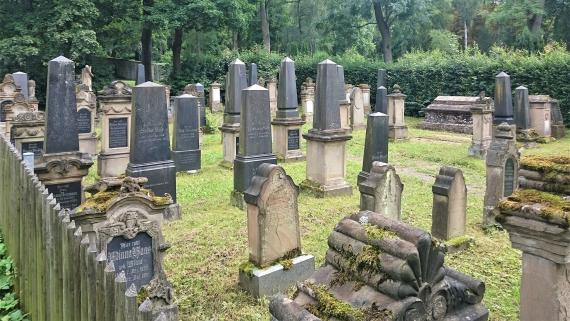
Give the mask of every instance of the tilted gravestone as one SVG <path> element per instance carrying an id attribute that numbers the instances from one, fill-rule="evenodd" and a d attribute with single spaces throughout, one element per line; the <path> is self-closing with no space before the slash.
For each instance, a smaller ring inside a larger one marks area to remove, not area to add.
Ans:
<path id="1" fill-rule="evenodd" d="M 467 190 L 462 171 L 456 168 L 444 166 L 440 170 L 432 187 L 433 197 L 432 220 L 432 227 L 431 231 L 433 236 L 442 240 L 448 240 L 465 234 L 465 226 L 467 222 L 466 210 L 467 204 Z"/>
<path id="2" fill-rule="evenodd" d="M 276 116 L 271 123 L 273 125 L 274 143 L 278 159 L 286 161 L 302 160 L 306 159 L 301 150 L 301 127 L 305 122 L 299 117 L 295 69 L 294 61 L 287 57 L 282 60 L 279 75 L 279 81 L 277 111 Z"/>
<path id="3" fill-rule="evenodd" d="M 40 160 L 43 153 L 44 147 L 43 149 L 45 130 L 45 113 L 40 111 L 36 112 L 26 112 L 18 114 L 13 121 L 11 132 L 11 137 L 14 142 L 15 147 L 23 154 L 29 152 L 34 153 L 34 158 Z"/>
<path id="4" fill-rule="evenodd" d="M 269 104 L 269 94 L 268 90 L 258 85 L 255 85 L 242 90 L 242 110 L 241 115 L 240 142 L 238 154 L 234 162 L 234 190 L 231 196 L 231 204 L 243 209 L 243 193 L 249 186 L 254 176 L 259 165 L 266 163 L 277 164 L 276 156 L 272 152 L 272 141 Z"/>
<path id="5" fill-rule="evenodd" d="M 370 173 L 373 162 L 378 161 L 384 163 L 388 163 L 388 144 L 389 140 L 388 133 L 388 116 L 380 112 L 376 112 L 368 115 L 368 119 L 365 140 L 364 152 L 362 165 L 362 169 L 358 176 L 357 180 L 358 184 L 367 179 Z"/>
<path id="6" fill-rule="evenodd" d="M 485 283 L 444 265 L 444 248 L 428 233 L 380 214 L 368 211 L 362 211 L 343 218 L 335 227 L 328 239 L 328 249 L 325 256 L 325 264 L 321 267 L 306 281 L 297 285 L 297 290 L 291 299 L 279 295 L 272 298 L 269 309 L 273 321 L 281 321 L 360 320 L 406 321 L 429 320 L 461 320 L 484 321 L 488 319 L 489 313 L 482 302 L 485 291 Z"/>
<path id="7" fill-rule="evenodd" d="M 317 83 L 316 106 L 313 121 L 313 128 L 303 136 L 307 142 L 307 161 L 306 180 L 300 185 L 303 190 L 310 191 L 319 197 L 342 195 L 348 195 L 352 194 L 352 188 L 346 180 L 346 142 L 353 138 L 341 126 L 341 121 L 339 105 L 339 75 L 337 66 L 332 60 L 326 60 L 318 64 L 317 75 Z"/>
<path id="8" fill-rule="evenodd" d="M 176 167 L 171 157 L 166 100 L 164 93 L 164 86 L 150 82 L 146 82 L 133 88 L 133 105 L 130 149 L 130 161 L 126 170 L 126 175 L 134 177 L 148 177 L 147 187 L 157 194 L 169 193 L 176 203 Z"/>
<path id="9" fill-rule="evenodd" d="M 401 212 L 401 198 L 404 186 L 401 181 L 399 175 L 396 174 L 394 167 L 386 163 L 375 161 L 372 165 L 369 176 L 363 181 L 359 183 L 359 189 L 361 194 L 360 201 L 360 210 L 367 210 L 383 214 L 393 219 L 400 220 Z"/>
<path id="10" fill-rule="evenodd" d="M 240 269 L 240 286 L 251 294 L 256 297 L 271 295 L 284 290 L 296 282 L 304 280 L 314 272 L 314 257 L 309 255 L 302 255 L 301 246 L 298 207 L 298 188 L 291 179 L 280 166 L 265 163 L 260 165 L 250 187 L 246 191 L 244 196 L 247 203 L 247 211 L 249 255 L 249 263 Z"/>
<path id="11" fill-rule="evenodd" d="M 176 166 L 177 171 L 198 171 L 201 167 L 201 153 L 199 139 L 200 126 L 199 121 L 200 115 L 199 98 L 188 94 L 184 94 L 175 98 L 174 103 L 175 114 L 174 123 L 173 145 L 172 156 Z"/>
<path id="12" fill-rule="evenodd" d="M 80 205 L 83 199 L 82 178 L 87 175 L 89 169 L 93 163 L 90 156 L 79 151 L 79 142 L 77 122 L 76 96 L 74 82 L 75 75 L 74 70 L 74 62 L 61 56 L 52 60 L 48 64 L 48 78 L 46 106 L 46 127 L 43 157 L 36 166 L 35 171 L 39 178 L 46 187 L 50 193 L 52 193 L 63 208 L 72 209 Z"/>

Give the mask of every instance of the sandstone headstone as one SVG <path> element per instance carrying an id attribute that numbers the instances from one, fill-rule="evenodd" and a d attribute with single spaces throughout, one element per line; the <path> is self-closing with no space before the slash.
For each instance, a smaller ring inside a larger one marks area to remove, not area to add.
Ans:
<path id="1" fill-rule="evenodd" d="M 27 100 L 29 99 L 29 89 L 28 85 L 29 83 L 28 76 L 26 73 L 22 72 L 17 72 L 12 74 L 15 83 L 17 87 L 19 87 L 26 101 Z"/>
<path id="2" fill-rule="evenodd" d="M 363 103 L 364 107 L 365 115 L 367 115 L 372 112 L 371 109 L 371 105 L 370 100 L 371 102 L 370 95 L 370 86 L 367 84 L 360 84 L 359 87 L 361 89 L 363 98 Z"/>
<path id="3" fill-rule="evenodd" d="M 530 126 L 536 131 L 539 136 L 544 137 L 551 137 L 551 104 L 552 98 L 547 95 L 529 95 L 530 113 Z"/>
<path id="4" fill-rule="evenodd" d="M 171 157 L 167 109 L 163 86 L 152 82 L 147 82 L 133 87 L 133 103 L 132 118 L 133 124 L 131 128 L 130 143 L 130 161 L 126 170 L 126 175 L 134 177 L 148 177 L 147 187 L 155 193 L 161 195 L 167 193 L 176 201 L 176 167 Z"/>
<path id="5" fill-rule="evenodd" d="M 389 127 L 389 138 L 396 141 L 400 140 L 404 140 L 408 138 L 408 128 L 405 123 L 404 113 L 405 111 L 405 100 L 406 96 L 401 92 L 400 87 L 396 84 L 393 89 L 393 93 L 388 96 L 388 105 Z"/>
<path id="6" fill-rule="evenodd" d="M 272 118 L 276 116 L 278 101 L 278 90 L 277 79 L 273 78 L 271 78 L 267 83 L 267 88 L 269 91 L 269 97 L 271 114 Z"/>
<path id="7" fill-rule="evenodd" d="M 375 161 L 372 165 L 367 179 L 358 184 L 361 195 L 360 200 L 360 210 L 367 210 L 382 214 L 396 220 L 400 220 L 401 212 L 401 198 L 404 186 L 401 182 L 399 175 L 396 174 L 394 167 L 386 163 Z"/>
<path id="8" fill-rule="evenodd" d="M 14 120 L 11 131 L 11 137 L 14 142 L 15 147 L 23 154 L 29 152 L 34 154 L 35 159 L 40 160 L 43 154 L 44 135 L 45 133 L 45 116 L 44 112 L 38 112 L 26 112 L 18 114 Z"/>
<path id="9" fill-rule="evenodd" d="M 373 162 L 377 162 L 388 163 L 388 144 L 389 140 L 388 119 L 388 115 L 378 112 L 376 112 L 368 115 L 368 119 L 366 133 L 362 169 L 358 176 L 358 182 L 359 184 L 368 178 Z"/>
<path id="10" fill-rule="evenodd" d="M 494 99 L 495 105 L 494 122 L 495 126 L 507 121 L 508 124 L 514 124 L 513 113 L 513 108 L 510 76 L 504 72 L 500 72 L 496 77 L 495 88 L 495 95 Z"/>
<path id="11" fill-rule="evenodd" d="M 467 190 L 462 171 L 456 168 L 444 166 L 440 170 L 432 187 L 433 197 L 432 220 L 432 227 L 431 231 L 433 236 L 442 240 L 447 240 L 465 234 L 465 227 L 467 220 L 466 212 L 467 200 Z"/>
<path id="12" fill-rule="evenodd" d="M 97 102 L 96 101 L 96 95 L 90 90 L 88 85 L 82 83 L 76 87 L 77 118 L 79 141 L 79 151 L 93 155 L 97 154 L 97 140 L 95 128 L 95 118 Z"/>
<path id="13" fill-rule="evenodd" d="M 365 117 L 365 113 L 363 97 L 362 90 L 358 87 L 354 87 L 350 95 L 351 107 L 350 109 L 351 113 L 350 117 L 351 125 L 351 129 L 361 129 L 366 127 Z"/>
<path id="14" fill-rule="evenodd" d="M 84 65 L 86 66 L 82 69 L 80 79 L 80 83 L 86 86 L 87 86 L 86 91 L 92 92 L 92 79 L 93 75 L 91 66 L 87 65 Z"/>
<path id="15" fill-rule="evenodd" d="M 494 107 L 492 99 L 487 97 L 479 97 L 480 99 L 476 104 L 471 106 L 470 108 L 473 125 L 472 126 L 472 140 L 471 145 L 468 150 L 469 155 L 480 158 L 484 158 L 493 138 L 493 117 Z"/>
<path id="16" fill-rule="evenodd" d="M 215 113 L 223 111 L 223 106 L 221 102 L 221 95 L 220 91 L 221 85 L 216 81 L 210 85 L 209 96 L 209 105 L 211 112 Z"/>
<path id="17" fill-rule="evenodd" d="M 559 101 L 554 98 L 551 102 L 551 134 L 555 139 L 559 139 L 565 136 L 565 127 L 563 118 L 559 103 Z"/>
<path id="18" fill-rule="evenodd" d="M 301 92 L 302 117 L 302 119 L 309 123 L 313 123 L 313 118 L 315 99 L 315 84 L 311 78 L 307 78 L 302 87 Z"/>
<path id="19" fill-rule="evenodd" d="M 172 157 L 175 163 L 177 171 L 198 171 L 201 167 L 201 152 L 199 144 L 199 132 L 200 128 L 199 119 L 199 98 L 187 94 L 175 97 L 174 102 L 175 113 Z"/>

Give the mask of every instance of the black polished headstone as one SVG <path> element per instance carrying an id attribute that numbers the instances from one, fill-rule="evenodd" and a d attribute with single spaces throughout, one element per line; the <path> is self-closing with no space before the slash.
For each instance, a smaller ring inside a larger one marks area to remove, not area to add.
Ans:
<path id="1" fill-rule="evenodd" d="M 43 154 L 43 145 L 44 145 L 43 141 L 37 141 L 35 142 L 25 142 L 21 143 L 21 152 L 22 154 L 30 152 L 33 153 L 36 158 L 41 157 Z"/>
<path id="2" fill-rule="evenodd" d="M 145 66 L 142 64 L 138 64 L 137 67 L 136 75 L 135 84 L 136 85 L 142 84 L 146 82 L 145 73 Z"/>
<path id="3" fill-rule="evenodd" d="M 342 102 L 346 102 L 347 99 L 345 89 L 345 83 L 344 70 L 343 66 L 339 65 L 337 65 L 338 77 L 338 92 L 337 90 L 338 95 L 338 99 Z"/>
<path id="4" fill-rule="evenodd" d="M 249 67 L 248 80 L 248 86 L 252 86 L 256 84 L 257 84 L 258 78 L 258 71 L 257 64 L 255 63 L 251 63 Z"/>
<path id="5" fill-rule="evenodd" d="M 297 93 L 295 69 L 295 62 L 288 57 L 287 57 L 282 60 L 280 67 L 279 78 L 278 97 L 276 118 L 281 119 L 288 119 L 299 118 Z"/>
<path id="6" fill-rule="evenodd" d="M 386 74 L 387 76 L 387 71 L 384 69 L 379 69 L 378 71 L 377 80 L 377 84 L 376 88 L 383 87 L 388 88 L 387 83 L 387 79 Z"/>
<path id="7" fill-rule="evenodd" d="M 234 162 L 234 188 L 236 191 L 243 192 L 247 189 L 253 177 L 258 166 L 263 163 L 277 164 L 276 156 L 272 152 L 271 115 L 269 101 L 269 91 L 257 84 L 247 88 L 242 91 L 242 106 L 239 148 L 238 153 Z"/>
<path id="8" fill-rule="evenodd" d="M 200 108 L 199 107 L 200 115 L 200 127 L 205 127 L 206 125 L 206 107 L 205 94 L 205 90 L 204 86 L 200 83 L 196 83 L 196 86 L 195 84 L 197 95 L 198 101 Z"/>
<path id="9" fill-rule="evenodd" d="M 48 192 L 53 195 L 58 203 L 60 203 L 61 207 L 65 209 L 73 209 L 77 207 L 81 204 L 82 200 L 82 192 L 81 181 L 74 181 L 76 182 L 65 183 L 46 185 Z"/>
<path id="10" fill-rule="evenodd" d="M 79 151 L 79 145 L 77 125 L 76 95 L 74 82 L 75 76 L 74 62 L 62 56 L 52 59 L 48 64 L 48 78 L 46 100 L 46 132 L 44 145 L 46 154 L 68 152 L 75 152 Z"/>
<path id="11" fill-rule="evenodd" d="M 230 62 L 227 80 L 227 86 L 224 119 L 224 123 L 231 124 L 240 123 L 240 115 L 242 104 L 241 96 L 242 90 L 247 87 L 246 70 L 245 64 L 241 60 L 237 59 L 231 63 Z"/>
<path id="12" fill-rule="evenodd" d="M 174 98 L 174 121 L 173 148 L 172 153 L 173 159 L 176 165 L 177 171 L 184 171 L 197 170 L 201 168 L 201 152 L 199 142 L 199 98 L 188 94 L 185 94 Z"/>
<path id="13" fill-rule="evenodd" d="M 337 65 L 332 61 L 328 59 L 318 64 L 317 75 L 315 106 L 313 120 L 313 129 L 310 131 L 316 131 L 337 130 L 341 129 L 340 112 L 338 94 L 339 83 L 338 76 L 339 74 Z"/>
<path id="14" fill-rule="evenodd" d="M 176 202 L 176 167 L 171 158 L 166 98 L 164 86 L 151 82 L 147 82 L 133 87 L 133 102 L 130 150 L 130 162 L 127 167 L 126 174 L 133 177 L 148 177 L 148 182 L 145 186 L 158 195 L 169 193 Z"/>
<path id="15" fill-rule="evenodd" d="M 77 120 L 78 126 L 78 133 L 81 134 L 87 133 L 91 133 L 92 121 L 91 115 L 91 111 L 85 108 L 81 108 L 78 112 L 78 116 Z"/>
<path id="16" fill-rule="evenodd" d="M 298 129 L 289 129 L 288 132 L 288 150 L 299 150 L 300 148 L 300 130 Z"/>
<path id="17" fill-rule="evenodd" d="M 22 72 L 17 72 L 12 74 L 16 86 L 20 88 L 22 93 L 26 100 L 29 98 L 28 81 L 28 76 L 26 73 Z"/>
<path id="18" fill-rule="evenodd" d="M 495 108 L 494 117 L 493 123 L 497 125 L 501 123 L 505 122 L 509 124 L 514 124 L 513 113 L 513 108 L 511 86 L 510 76 L 504 72 L 500 72 L 496 77 L 494 104 Z"/>
<path id="19" fill-rule="evenodd" d="M 109 148 L 123 148 L 128 146 L 128 117 L 120 117 L 118 118 L 109 118 L 109 130 L 108 134 L 109 144 Z"/>
<path id="20" fill-rule="evenodd" d="M 124 271 L 128 285 L 135 284 L 137 290 L 150 283 L 154 276 L 154 261 L 153 254 L 152 237 L 145 232 L 140 232 L 133 239 L 128 239 L 122 236 L 115 236 L 107 245 L 107 260 L 113 262 L 116 271 Z"/>
<path id="21" fill-rule="evenodd" d="M 379 112 L 384 114 L 388 114 L 388 95 L 387 88 L 383 86 L 381 86 L 377 88 L 376 95 L 376 100 L 374 110 L 375 112 Z"/>
<path id="22" fill-rule="evenodd" d="M 515 104 L 514 117 L 517 130 L 522 130 L 530 128 L 530 110 L 528 90 L 525 86 L 520 86 L 515 89 Z"/>
<path id="23" fill-rule="evenodd" d="M 389 116 L 383 113 L 377 112 L 368 115 L 363 161 L 362 166 L 362 170 L 358 176 L 358 184 L 368 178 L 373 162 L 377 161 L 385 163 L 388 163 L 388 153 L 389 131 Z"/>

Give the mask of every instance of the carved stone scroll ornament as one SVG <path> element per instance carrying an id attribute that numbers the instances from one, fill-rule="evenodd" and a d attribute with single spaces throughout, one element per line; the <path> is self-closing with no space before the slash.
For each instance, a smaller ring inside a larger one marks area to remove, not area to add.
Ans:
<path id="1" fill-rule="evenodd" d="M 46 167 L 48 171 L 49 172 L 53 172 L 58 174 L 62 176 L 64 176 L 71 171 L 74 167 L 78 169 L 82 166 L 82 164 L 81 160 L 77 159 L 55 159 L 57 160 L 52 160 L 47 163 Z"/>
<path id="2" fill-rule="evenodd" d="M 160 229 L 159 224 L 155 221 L 148 220 L 139 210 L 128 210 L 114 217 L 110 217 L 106 224 L 99 228 L 98 232 L 102 240 L 107 240 L 117 236 L 122 236 L 127 239 L 132 239 L 139 233 L 144 232 L 154 239 L 158 240 L 160 233 Z"/>

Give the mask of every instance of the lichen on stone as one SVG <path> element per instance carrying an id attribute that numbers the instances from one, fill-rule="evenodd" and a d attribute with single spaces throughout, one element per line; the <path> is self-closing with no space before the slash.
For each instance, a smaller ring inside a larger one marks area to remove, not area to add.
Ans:
<path id="1" fill-rule="evenodd" d="M 570 157 L 564 156 L 541 156 L 532 155 L 528 156 L 524 156 L 521 160 L 521 168 L 537 171 L 545 174 L 550 175 L 558 173 L 563 174 L 570 174 Z"/>
<path id="2" fill-rule="evenodd" d="M 524 206 L 540 204 L 540 210 L 537 212 L 543 219 L 558 218 L 563 220 L 570 225 L 570 200 L 565 199 L 559 195 L 532 189 L 519 189 L 510 196 L 505 199 L 501 200 L 498 204 L 499 209 L 509 212 L 514 212 L 522 210 Z"/>
<path id="3" fill-rule="evenodd" d="M 114 199 L 120 194 L 116 191 L 111 191 L 109 192 L 100 192 L 88 197 L 75 211 L 77 213 L 82 213 L 88 210 L 91 210 L 98 213 L 102 213 L 106 211 L 111 204 Z"/>

